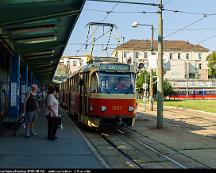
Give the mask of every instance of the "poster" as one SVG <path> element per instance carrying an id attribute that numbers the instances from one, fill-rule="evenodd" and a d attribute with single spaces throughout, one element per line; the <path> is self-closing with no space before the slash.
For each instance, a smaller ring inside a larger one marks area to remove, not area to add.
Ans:
<path id="1" fill-rule="evenodd" d="M 11 82 L 11 106 L 16 106 L 17 90 L 17 83 L 13 82 Z"/>
<path id="2" fill-rule="evenodd" d="M 149 68 L 152 69 L 158 68 L 157 63 L 157 56 L 155 55 L 151 55 L 149 59 Z"/>
<path id="3" fill-rule="evenodd" d="M 26 90 L 26 85 L 21 85 L 21 103 L 24 103 Z"/>

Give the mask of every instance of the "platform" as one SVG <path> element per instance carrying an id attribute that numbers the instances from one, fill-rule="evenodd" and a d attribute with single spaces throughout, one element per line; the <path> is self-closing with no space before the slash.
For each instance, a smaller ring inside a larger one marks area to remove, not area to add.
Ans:
<path id="1" fill-rule="evenodd" d="M 82 136 L 77 128 L 73 124 L 64 111 L 60 112 L 63 118 L 64 130 L 57 130 L 57 135 L 58 139 L 54 141 L 47 140 L 47 121 L 45 116 L 42 110 L 39 114 L 36 128 L 37 136 L 32 136 L 28 138 L 24 136 L 25 132 L 25 128 L 21 128 L 18 132 L 16 138 L 11 131 L 6 131 L 2 137 L 0 137 L 0 168 L 39 168 L 69 168 L 106 168 L 106 163 L 102 159 L 93 148 L 90 143 L 86 142 L 86 139 Z"/>

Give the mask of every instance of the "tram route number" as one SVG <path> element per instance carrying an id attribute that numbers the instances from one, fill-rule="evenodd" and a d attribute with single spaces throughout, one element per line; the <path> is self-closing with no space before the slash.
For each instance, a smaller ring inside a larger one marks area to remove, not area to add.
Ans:
<path id="1" fill-rule="evenodd" d="M 122 110 L 123 108 L 123 106 L 112 106 L 111 109 L 114 110 Z"/>

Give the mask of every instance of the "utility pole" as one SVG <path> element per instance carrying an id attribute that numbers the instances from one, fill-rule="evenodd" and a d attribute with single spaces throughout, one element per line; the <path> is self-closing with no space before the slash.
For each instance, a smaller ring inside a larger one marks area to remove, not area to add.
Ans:
<path id="1" fill-rule="evenodd" d="M 122 41 L 123 43 L 121 44 L 124 44 L 124 40 L 125 38 L 126 37 L 122 36 Z M 122 64 L 124 62 L 123 60 L 123 56 L 124 54 L 122 49 Z"/>
<path id="2" fill-rule="evenodd" d="M 149 105 L 150 103 L 149 107 L 150 105 L 150 110 L 153 111 L 153 101 L 154 103 L 153 96 L 153 69 L 150 69 L 150 76 L 149 91 Z M 152 24 L 151 29 L 151 53 L 153 56 L 154 44 L 153 46 L 154 42 L 153 44 L 154 38 L 154 28 Z"/>
<path id="3" fill-rule="evenodd" d="M 158 32 L 158 66 L 157 89 L 157 128 L 160 129 L 163 127 L 163 20 L 162 16 L 163 4 L 162 0 L 160 0 L 159 9 L 159 15 Z"/>
<path id="4" fill-rule="evenodd" d="M 187 65 L 187 75 L 186 88 L 186 99 L 188 99 L 188 88 L 189 74 L 189 64 L 188 60 L 186 61 Z"/>

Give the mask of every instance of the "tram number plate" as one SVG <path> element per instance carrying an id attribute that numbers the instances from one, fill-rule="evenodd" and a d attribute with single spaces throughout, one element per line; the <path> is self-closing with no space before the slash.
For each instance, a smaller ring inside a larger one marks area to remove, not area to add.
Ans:
<path id="1" fill-rule="evenodd" d="M 112 106 L 112 110 L 122 110 L 123 106 Z"/>

